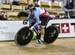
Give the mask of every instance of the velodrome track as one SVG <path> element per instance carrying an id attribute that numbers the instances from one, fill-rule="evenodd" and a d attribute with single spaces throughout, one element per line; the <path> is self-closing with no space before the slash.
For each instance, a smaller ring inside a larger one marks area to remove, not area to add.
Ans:
<path id="1" fill-rule="evenodd" d="M 35 42 L 35 40 L 33 41 L 29 44 L 28 45 L 23 47 L 16 45 L 14 41 L 4 42 L 0 42 L 0 55 L 75 55 L 75 38 L 65 38 L 63 39 L 57 39 L 53 44 L 45 45 L 46 44 L 37 45 Z"/>

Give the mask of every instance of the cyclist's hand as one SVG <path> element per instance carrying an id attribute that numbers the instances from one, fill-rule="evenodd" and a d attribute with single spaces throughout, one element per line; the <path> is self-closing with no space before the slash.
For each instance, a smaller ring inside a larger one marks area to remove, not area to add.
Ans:
<path id="1" fill-rule="evenodd" d="M 27 21 L 24 20 L 23 23 L 24 25 L 27 24 Z"/>

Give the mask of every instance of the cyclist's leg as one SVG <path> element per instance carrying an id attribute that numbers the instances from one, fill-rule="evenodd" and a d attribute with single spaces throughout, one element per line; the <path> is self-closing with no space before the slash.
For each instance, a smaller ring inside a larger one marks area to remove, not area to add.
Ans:
<path id="1" fill-rule="evenodd" d="M 44 30 L 45 26 L 40 25 L 40 28 L 36 30 L 40 31 L 41 32 L 37 33 L 36 39 L 37 38 L 39 44 L 41 44 L 42 43 L 45 32 L 45 28 Z"/>
<path id="2" fill-rule="evenodd" d="M 45 33 L 45 26 L 46 26 L 48 21 L 48 17 L 44 17 L 42 16 L 40 17 L 41 21 L 41 25 L 40 28 L 41 38 L 43 42 L 43 38 Z"/>
<path id="3" fill-rule="evenodd" d="M 41 33 L 37 34 L 36 39 L 37 37 L 37 44 L 41 44 L 42 40 L 41 42 L 41 34 L 39 34 Z"/>
<path id="4" fill-rule="evenodd" d="M 39 29 L 38 26 L 39 25 L 35 26 L 35 31 L 37 35 L 36 37 L 38 45 L 39 44 L 41 44 L 41 34 Z"/>
<path id="5" fill-rule="evenodd" d="M 45 28 L 44 30 L 45 27 L 41 25 L 40 29 L 41 37 L 40 37 L 43 42 L 43 38 L 45 33 Z"/>

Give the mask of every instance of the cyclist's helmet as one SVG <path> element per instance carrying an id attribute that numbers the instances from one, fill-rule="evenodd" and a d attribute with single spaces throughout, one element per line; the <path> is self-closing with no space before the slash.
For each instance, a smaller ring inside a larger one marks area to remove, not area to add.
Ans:
<path id="1" fill-rule="evenodd" d="M 25 9 L 26 10 L 30 10 L 30 11 L 34 10 L 34 8 L 33 4 L 28 5 Z"/>
<path id="2" fill-rule="evenodd" d="M 37 9 L 34 7 L 39 7 L 39 5 L 38 4 L 32 5 L 34 4 L 31 4 L 27 6 L 25 10 L 29 10 L 32 11 Z"/>

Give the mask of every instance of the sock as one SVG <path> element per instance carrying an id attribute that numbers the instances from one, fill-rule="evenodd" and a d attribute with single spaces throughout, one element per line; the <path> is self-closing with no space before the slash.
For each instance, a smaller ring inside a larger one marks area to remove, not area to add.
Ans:
<path id="1" fill-rule="evenodd" d="M 44 36 L 45 35 L 41 35 L 41 39 L 43 42 L 44 38 L 43 40 Z"/>

